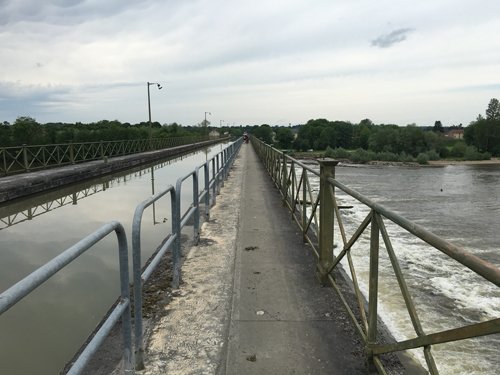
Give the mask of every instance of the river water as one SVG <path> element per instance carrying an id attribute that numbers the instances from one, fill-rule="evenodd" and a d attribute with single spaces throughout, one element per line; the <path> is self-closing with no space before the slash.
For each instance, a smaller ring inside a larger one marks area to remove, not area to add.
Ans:
<path id="1" fill-rule="evenodd" d="M 133 216 L 136 206 L 152 194 L 152 188 L 157 192 L 169 185 L 175 186 L 176 179 L 184 176 L 228 145 L 221 144 L 202 151 L 123 173 L 101 178 L 0 207 L 0 293 L 110 220 L 120 221 L 126 230 L 129 250 L 131 246 L 131 229 Z M 111 234 L 60 272 L 7 312 L 0 316 L 0 373 L 14 375 L 43 374 L 58 374 L 68 362 L 119 295 L 118 254 L 116 236 Z M 142 222 L 142 237 L 143 261 L 151 255 L 167 233 L 171 232 L 170 198 L 166 197 L 157 202 L 154 212 L 151 205 L 145 212 Z M 182 207 L 183 213 L 192 201 L 192 178 L 183 183 Z M 204 186 L 204 175 L 200 170 L 200 187 Z"/>
<path id="2" fill-rule="evenodd" d="M 364 166 L 340 165 L 336 170 L 336 179 L 351 188 L 433 232 L 443 238 L 500 267 L 500 166 L 455 166 L 418 168 L 397 166 Z M 386 219 L 385 223 L 417 309 L 423 328 L 427 334 L 500 317 L 500 289 L 470 271 L 464 271 L 465 267 L 436 250 Z M 500 335 L 496 334 L 472 340 L 465 340 L 452 344 L 435 345 L 432 350 L 441 374 L 449 375 L 464 374 L 500 374 Z M 379 313 L 397 340 L 416 337 L 381 237 L 379 294 Z M 368 208 L 337 189 L 336 194 L 340 205 L 354 205 L 352 210 L 342 210 L 342 216 L 349 238 L 369 212 Z M 362 291 L 368 296 L 369 234 L 369 229 L 351 251 Z M 412 354 L 419 360 L 425 363 L 421 350 L 412 350 Z M 342 249 L 341 237 L 337 231 L 335 243 Z M 344 262 L 343 266 L 348 271 L 348 264 Z"/>

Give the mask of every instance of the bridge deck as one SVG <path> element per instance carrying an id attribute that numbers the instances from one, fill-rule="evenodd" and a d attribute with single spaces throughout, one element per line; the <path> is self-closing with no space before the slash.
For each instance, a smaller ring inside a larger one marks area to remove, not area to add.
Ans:
<path id="1" fill-rule="evenodd" d="M 315 277 L 315 259 L 308 247 L 303 244 L 301 234 L 282 204 L 281 197 L 275 189 L 252 148 L 247 146 L 241 151 L 247 155 L 244 169 L 242 203 L 237 242 L 234 281 L 234 296 L 231 313 L 226 373 L 231 374 L 347 374 L 366 373 L 362 348 L 334 292 L 330 289 L 320 287 Z"/>
<path id="2" fill-rule="evenodd" d="M 145 353 L 146 369 L 143 374 L 340 374 L 367 374 L 362 346 L 333 290 L 320 287 L 315 278 L 315 259 L 308 247 L 303 244 L 301 234 L 282 205 L 281 198 L 250 145 L 243 145 L 229 178 L 211 211 L 211 219 L 202 226 L 200 245 L 187 251 L 182 269 L 183 282 L 179 291 L 174 291 L 172 300 L 165 307 L 163 316 L 154 323 Z"/>

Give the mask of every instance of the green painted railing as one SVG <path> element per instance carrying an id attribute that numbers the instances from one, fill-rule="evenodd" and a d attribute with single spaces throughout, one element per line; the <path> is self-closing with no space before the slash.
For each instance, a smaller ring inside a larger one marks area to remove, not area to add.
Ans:
<path id="1" fill-rule="evenodd" d="M 304 241 L 310 244 L 317 259 L 317 276 L 322 284 L 332 286 L 339 296 L 364 344 L 369 361 L 381 374 L 386 374 L 381 358 L 384 354 L 421 348 L 430 374 L 439 374 L 431 349 L 434 345 L 500 333 L 500 318 L 468 324 L 456 328 L 430 333 L 425 330 L 417 312 L 416 306 L 406 282 L 404 271 L 400 264 L 384 222 L 388 220 L 430 245 L 434 250 L 445 254 L 494 285 L 500 288 L 500 269 L 457 246 L 441 238 L 422 227 L 372 201 L 341 183 L 335 179 L 335 166 L 338 162 L 331 159 L 320 160 L 320 173 L 252 136 L 252 143 L 260 158 L 283 197 L 285 205 L 290 209 L 293 218 L 302 230 Z M 384 247 L 379 245 L 382 238 L 415 333 L 413 338 L 392 343 L 384 343 L 377 328 L 377 309 L 379 298 L 379 260 Z M 343 207 L 338 205 L 335 195 L 335 187 L 370 208 L 370 212 L 349 238 L 340 211 Z M 355 267 L 351 255 L 352 247 L 370 226 L 370 243 L 366 250 L 370 253 L 369 266 L 369 282 L 367 303 L 360 290 Z M 334 274 L 342 259 L 347 259 L 357 306 L 350 306 Z M 338 254 L 334 254 L 334 240 L 340 234 L 342 248 Z M 311 187 L 310 179 L 319 179 L 320 183 L 319 193 Z"/>
<path id="2" fill-rule="evenodd" d="M 164 149 L 197 142 L 209 139 L 208 136 L 190 136 L 188 137 L 174 137 L 132 140 L 73 143 L 54 144 L 46 145 L 26 145 L 0 148 L 0 175 L 4 175 L 20 173 L 89 161 L 150 151 Z"/>

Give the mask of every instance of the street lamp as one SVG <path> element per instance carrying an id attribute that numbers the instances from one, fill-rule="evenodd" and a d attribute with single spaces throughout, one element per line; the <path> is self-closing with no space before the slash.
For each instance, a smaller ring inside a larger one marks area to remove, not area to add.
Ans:
<path id="1" fill-rule="evenodd" d="M 220 120 L 220 129 L 222 126 L 222 122 L 224 122 L 224 120 Z"/>
<path id="2" fill-rule="evenodd" d="M 204 126 L 206 130 L 207 135 L 208 134 L 208 130 L 207 121 L 206 116 L 207 118 L 207 114 L 212 115 L 211 112 L 205 112 L 205 115 Z"/>
<path id="3" fill-rule="evenodd" d="M 147 87 L 148 103 L 149 123 L 149 131 L 150 147 L 151 149 L 152 143 L 152 130 L 151 113 L 150 94 L 150 86 L 153 85 L 157 85 L 157 87 L 160 91 L 162 88 L 162 87 L 159 83 L 151 82 L 147 82 Z"/>

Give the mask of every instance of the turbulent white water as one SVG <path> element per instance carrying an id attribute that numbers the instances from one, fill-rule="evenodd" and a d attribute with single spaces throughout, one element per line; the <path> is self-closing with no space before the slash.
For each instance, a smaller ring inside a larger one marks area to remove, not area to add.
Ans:
<path id="1" fill-rule="evenodd" d="M 500 235 L 498 231 L 498 215 L 500 211 L 500 167 L 488 167 L 454 166 L 438 168 L 372 167 L 345 167 L 336 168 L 336 179 L 375 201 L 421 225 L 442 237 L 499 266 L 500 262 Z M 426 333 L 433 333 L 500 317 L 500 289 L 386 219 L 385 224 L 403 272 L 423 327 Z M 498 374 L 500 370 L 500 360 L 498 353 L 500 338 L 498 334 L 475 339 L 433 346 L 432 351 L 441 374 Z M 392 333 L 398 340 L 416 337 L 381 236 L 379 295 L 379 313 Z M 352 249 L 353 260 L 363 293 L 368 296 L 369 248 L 369 228 Z M 354 205 L 352 210 L 342 210 L 343 221 L 349 238 L 369 212 L 369 208 L 337 189 L 336 195 L 340 205 Z M 412 354 L 425 364 L 422 350 L 412 350 Z M 337 230 L 335 241 L 342 248 L 341 237 Z M 344 261 L 344 269 L 349 269 Z"/>

